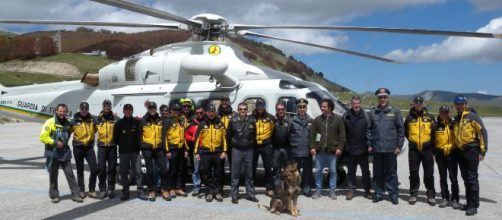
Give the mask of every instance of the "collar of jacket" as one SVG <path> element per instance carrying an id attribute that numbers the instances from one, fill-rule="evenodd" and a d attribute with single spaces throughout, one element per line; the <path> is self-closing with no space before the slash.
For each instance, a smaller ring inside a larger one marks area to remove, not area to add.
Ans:
<path id="1" fill-rule="evenodd" d="M 437 118 L 437 122 L 443 125 L 450 125 L 452 121 L 452 119 L 450 118 L 446 121 L 442 119 L 440 119 L 442 118 L 438 116 Z"/>
<path id="2" fill-rule="evenodd" d="M 335 116 L 333 112 L 332 111 L 329 117 L 324 116 L 326 115 L 325 114 L 321 114 L 321 118 L 324 122 L 326 120 L 333 121 L 335 117 Z"/>
<path id="3" fill-rule="evenodd" d="M 263 110 L 265 111 L 261 114 L 260 115 L 256 109 L 253 112 L 253 114 L 256 119 L 266 118 L 268 118 L 266 117 L 271 118 L 266 110 Z"/>
<path id="4" fill-rule="evenodd" d="M 67 125 L 69 121 L 66 118 L 61 120 L 60 118 L 59 120 L 59 116 L 58 118 L 56 114 L 54 117 L 54 121 L 56 125 L 63 126 Z M 61 123 L 62 122 L 64 123 Z"/>
<path id="5" fill-rule="evenodd" d="M 89 113 L 85 116 L 84 117 L 80 115 L 80 112 L 76 112 L 78 113 L 75 113 L 74 118 L 78 120 L 87 120 L 92 119 L 92 115 Z"/>
<path id="6" fill-rule="evenodd" d="M 160 117 L 158 113 L 156 113 L 153 115 L 151 115 L 147 112 L 144 117 L 145 118 L 148 120 L 160 120 Z"/>
<path id="7" fill-rule="evenodd" d="M 220 122 L 220 118 L 218 117 L 216 117 L 212 120 L 207 117 L 205 119 L 208 124 L 216 124 Z"/>
<path id="8" fill-rule="evenodd" d="M 349 108 L 351 109 L 349 111 L 351 115 L 359 117 L 363 115 L 363 113 L 364 109 L 361 108 L 357 113 L 353 108 Z"/>
<path id="9" fill-rule="evenodd" d="M 378 107 L 375 107 L 376 114 L 377 113 L 383 112 L 386 113 L 390 112 L 391 108 L 391 107 L 392 106 L 388 105 L 383 108 L 383 109 L 377 106 Z"/>
<path id="10" fill-rule="evenodd" d="M 427 113 L 426 109 L 424 108 L 421 113 L 419 112 L 418 112 L 414 107 L 409 110 L 410 115 L 411 115 L 415 118 L 422 116 L 425 116 Z"/>
<path id="11" fill-rule="evenodd" d="M 218 108 L 218 113 L 220 116 L 231 115 L 233 112 L 233 110 L 231 106 L 229 106 L 225 108 L 224 108 L 220 105 Z"/>
<path id="12" fill-rule="evenodd" d="M 102 120 L 114 120 L 115 117 L 114 116 L 112 111 L 109 112 L 109 114 L 105 114 L 102 110 L 99 115 L 99 118 Z"/>
<path id="13" fill-rule="evenodd" d="M 275 120 L 280 123 L 282 124 L 283 123 L 288 121 L 289 119 L 289 118 L 286 114 L 282 119 L 276 115 Z"/>
<path id="14" fill-rule="evenodd" d="M 300 119 L 299 115 L 294 116 L 293 121 L 296 121 L 301 123 L 302 122 L 308 122 L 310 119 L 310 117 L 307 113 L 304 118 L 304 120 Z"/>

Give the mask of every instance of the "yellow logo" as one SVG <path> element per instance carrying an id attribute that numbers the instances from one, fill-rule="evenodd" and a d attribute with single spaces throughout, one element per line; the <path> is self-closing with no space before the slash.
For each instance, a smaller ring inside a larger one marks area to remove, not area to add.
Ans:
<path id="1" fill-rule="evenodd" d="M 219 55 L 221 51 L 221 49 L 218 45 L 214 44 L 213 44 L 209 47 L 208 51 L 210 55 Z"/>

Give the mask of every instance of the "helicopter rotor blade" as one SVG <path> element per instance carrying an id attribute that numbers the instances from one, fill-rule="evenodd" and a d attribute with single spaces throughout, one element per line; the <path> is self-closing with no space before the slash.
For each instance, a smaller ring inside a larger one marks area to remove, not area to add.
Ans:
<path id="1" fill-rule="evenodd" d="M 90 0 L 92 1 L 112 6 L 131 11 L 158 18 L 174 21 L 194 27 L 201 27 L 202 25 L 201 23 L 191 20 L 185 18 L 180 16 L 163 11 L 156 9 L 120 0 Z"/>
<path id="2" fill-rule="evenodd" d="M 366 58 L 385 62 L 392 63 L 403 63 L 398 61 L 397 61 L 377 56 L 369 54 L 362 53 L 354 51 L 337 48 L 321 45 L 310 43 L 299 41 L 288 39 L 271 36 L 248 31 L 240 31 L 236 34 L 243 36 L 247 35 L 252 36 L 266 38 L 271 39 L 288 42 L 320 48 L 335 51 L 352 55 Z"/>
<path id="3" fill-rule="evenodd" d="M 242 30 L 263 29 L 300 29 L 323 30 L 337 30 L 354 31 L 377 32 L 397 33 L 408 34 L 436 35 L 447 36 L 465 37 L 484 38 L 493 38 L 502 39 L 502 33 L 473 32 L 450 31 L 442 30 L 416 29 L 394 28 L 369 27 L 349 26 L 328 26 L 306 25 L 251 25 L 235 24 L 233 26 L 233 30 L 238 31 Z"/>
<path id="4" fill-rule="evenodd" d="M 123 27 L 128 27 L 151 28 L 158 28 L 179 29 L 183 29 L 180 24 L 155 24 L 137 23 L 115 22 L 110 22 L 88 21 L 76 21 L 54 20 L 10 20 L 0 19 L 0 23 L 13 24 L 42 24 L 65 25 L 77 25 L 100 26 Z"/>

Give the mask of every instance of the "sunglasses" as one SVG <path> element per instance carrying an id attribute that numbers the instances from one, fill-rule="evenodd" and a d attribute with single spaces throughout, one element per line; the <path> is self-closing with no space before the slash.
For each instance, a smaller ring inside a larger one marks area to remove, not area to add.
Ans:
<path id="1" fill-rule="evenodd" d="M 184 105 L 183 108 L 190 108 L 192 106 L 188 105 Z"/>
<path id="2" fill-rule="evenodd" d="M 248 109 L 246 108 L 240 108 L 237 110 L 242 111 L 246 111 Z"/>
<path id="3" fill-rule="evenodd" d="M 302 106 L 298 106 L 298 109 L 305 109 L 308 107 L 305 105 L 300 105 Z"/>
<path id="4" fill-rule="evenodd" d="M 163 112 L 168 112 L 168 110 L 166 109 L 163 109 L 159 111 Z"/>

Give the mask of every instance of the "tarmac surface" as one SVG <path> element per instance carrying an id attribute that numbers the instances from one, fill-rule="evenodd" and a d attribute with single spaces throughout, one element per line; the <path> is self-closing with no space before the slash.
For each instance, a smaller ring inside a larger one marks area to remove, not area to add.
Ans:
<path id="1" fill-rule="evenodd" d="M 237 205 L 231 203 L 230 199 L 226 198 L 223 202 L 217 202 L 207 203 L 204 199 L 190 196 L 186 198 L 177 198 L 169 202 L 163 201 L 159 196 L 155 202 L 143 201 L 136 198 L 134 192 L 130 200 L 123 202 L 119 200 L 121 186 L 117 186 L 116 198 L 101 200 L 86 198 L 83 203 L 76 203 L 70 200 L 68 185 L 62 171 L 59 172 L 59 185 L 62 201 L 57 204 L 51 204 L 48 194 L 48 174 L 45 169 L 45 161 L 43 157 L 43 146 L 38 139 L 41 124 L 33 123 L 16 123 L 12 124 L 0 124 L 0 219 L 72 219 L 76 218 L 91 219 L 191 219 L 195 218 L 214 219 L 276 219 L 293 218 L 287 214 L 277 216 L 259 208 L 257 204 L 241 199 Z M 346 189 L 344 185 L 338 187 L 338 200 L 330 200 L 325 191 L 325 196 L 315 200 L 303 196 L 299 197 L 298 202 L 301 215 L 298 219 L 465 219 L 501 219 L 502 213 L 502 159 L 502 118 L 485 118 L 484 122 L 489 132 L 489 148 L 485 160 L 480 163 L 479 170 L 480 192 L 480 207 L 476 216 L 467 218 L 462 211 L 455 210 L 450 207 L 442 208 L 429 206 L 426 201 L 424 184 L 421 185 L 418 202 L 414 206 L 407 204 L 409 183 L 408 174 L 408 165 L 406 153 L 398 158 L 398 172 L 400 184 L 400 194 L 399 205 L 393 205 L 387 200 L 374 205 L 370 200 L 362 197 L 363 192 L 360 188 L 352 201 L 345 200 Z M 259 204 L 269 205 L 270 199 L 264 195 L 264 187 L 257 187 Z M 463 182 L 459 173 L 459 179 L 461 203 L 465 202 Z M 435 165 L 435 179 L 438 201 L 440 198 L 439 177 Z M 244 187 L 241 187 L 241 193 L 244 193 Z M 86 185 L 87 181 L 88 172 L 86 172 Z"/>

